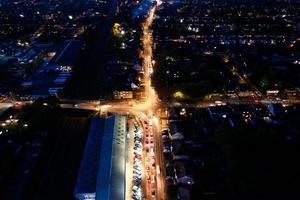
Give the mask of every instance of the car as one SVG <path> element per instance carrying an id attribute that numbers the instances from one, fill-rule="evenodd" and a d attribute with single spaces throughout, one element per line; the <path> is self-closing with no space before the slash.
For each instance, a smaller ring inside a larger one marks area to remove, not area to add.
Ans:
<path id="1" fill-rule="evenodd" d="M 171 142 L 169 141 L 165 141 L 164 140 L 163 145 L 171 146 Z"/>
<path id="2" fill-rule="evenodd" d="M 137 181 L 141 181 L 141 178 L 135 177 L 134 180 Z"/>
<path id="3" fill-rule="evenodd" d="M 142 149 L 140 148 L 136 148 L 135 150 L 134 148 L 134 153 L 141 154 L 142 154 Z"/>
<path id="4" fill-rule="evenodd" d="M 151 161 L 152 165 L 155 164 L 155 160 L 154 157 Z"/>
<path id="5" fill-rule="evenodd" d="M 142 174 L 141 173 L 137 173 L 133 172 L 133 178 L 136 179 L 136 178 L 140 179 L 142 176 L 141 177 Z"/>
<path id="6" fill-rule="evenodd" d="M 135 147 L 140 148 L 142 148 L 142 144 L 140 143 L 135 143 Z"/>
<path id="7" fill-rule="evenodd" d="M 137 188 L 136 189 L 132 189 L 133 194 L 138 196 L 139 195 L 141 194 L 141 190 L 142 189 L 138 188 L 138 186 L 132 186 Z"/>
<path id="8" fill-rule="evenodd" d="M 150 167 L 148 165 L 146 168 L 147 173 L 148 172 L 150 171 Z"/>
<path id="9" fill-rule="evenodd" d="M 133 144 L 135 144 L 134 149 L 136 147 L 141 149 L 142 147 L 142 143 L 139 141 L 137 141 Z"/>
<path id="10" fill-rule="evenodd" d="M 168 130 L 164 130 L 160 133 L 163 135 L 169 135 L 169 131 Z"/>
<path id="11" fill-rule="evenodd" d="M 137 134 L 136 132 L 134 136 L 137 137 L 142 137 L 142 132 L 138 132 Z"/>
<path id="12" fill-rule="evenodd" d="M 168 128 L 162 128 L 161 132 L 162 131 L 170 131 L 170 129 Z"/>
<path id="13" fill-rule="evenodd" d="M 141 150 L 140 149 L 140 148 L 135 146 L 134 148 L 134 152 Z"/>
<path id="14" fill-rule="evenodd" d="M 133 194 L 139 196 L 141 195 L 141 188 L 137 186 L 132 186 L 137 188 L 133 189 L 132 190 Z"/>
<path id="15" fill-rule="evenodd" d="M 138 191 L 133 192 L 133 196 L 135 196 L 138 200 L 140 198 L 142 193 L 140 193 L 142 192 L 138 190 Z"/>
<path id="16" fill-rule="evenodd" d="M 152 198 L 155 198 L 156 196 L 156 195 L 155 191 L 152 191 L 151 194 Z"/>
<path id="17" fill-rule="evenodd" d="M 163 151 L 165 153 L 170 153 L 171 152 L 170 149 L 168 149 L 164 148 Z"/>
<path id="18" fill-rule="evenodd" d="M 136 140 L 133 142 L 137 145 L 141 145 L 142 141 L 140 140 Z"/>
<path id="19" fill-rule="evenodd" d="M 135 190 L 137 191 L 132 191 L 132 196 L 136 197 L 137 198 L 141 197 L 142 191 L 140 190 Z"/>
<path id="20" fill-rule="evenodd" d="M 138 199 L 142 198 L 141 197 L 141 193 L 142 195 L 141 191 L 135 191 L 137 192 L 133 192 L 132 195 L 134 197 Z"/>
<path id="21" fill-rule="evenodd" d="M 153 155 L 154 153 L 154 148 L 152 147 L 151 146 L 150 151 Z"/>
<path id="22" fill-rule="evenodd" d="M 133 171 L 140 174 L 141 172 L 141 168 L 137 167 L 139 168 L 134 168 Z"/>
<path id="23" fill-rule="evenodd" d="M 151 183 L 155 183 L 155 176 L 153 175 L 151 175 Z"/>
<path id="24" fill-rule="evenodd" d="M 134 169 L 141 169 L 141 167 L 139 166 L 133 166 Z"/>
<path id="25" fill-rule="evenodd" d="M 134 186 L 132 188 L 133 191 L 137 191 L 139 188 L 140 187 Z"/>
<path id="26" fill-rule="evenodd" d="M 162 139 L 169 139 L 170 138 L 169 135 L 162 135 Z"/>
<path id="27" fill-rule="evenodd" d="M 142 154 L 140 153 L 142 153 L 142 149 L 139 147 L 135 147 L 134 149 L 134 153 Z"/>
<path id="28" fill-rule="evenodd" d="M 142 141 L 142 138 L 140 137 L 134 137 L 134 140 L 137 141 Z"/>
<path id="29" fill-rule="evenodd" d="M 139 159 L 140 161 L 142 158 L 140 154 L 139 154 L 135 154 L 135 157 Z"/>
<path id="30" fill-rule="evenodd" d="M 147 144 L 149 144 L 149 139 L 147 137 L 145 140 L 146 145 Z"/>
<path id="31" fill-rule="evenodd" d="M 166 149 L 171 149 L 171 145 L 169 144 L 163 144 L 163 148 Z"/>
<path id="32" fill-rule="evenodd" d="M 136 166 L 140 167 L 141 165 L 141 163 L 137 163 L 133 165 Z"/>
<path id="33" fill-rule="evenodd" d="M 142 174 L 140 171 L 136 170 L 134 170 L 133 173 L 135 175 L 141 176 Z"/>
<path id="34" fill-rule="evenodd" d="M 136 194 L 132 194 L 133 199 L 137 200 L 141 199 L 139 198 L 141 197 Z"/>
<path id="35" fill-rule="evenodd" d="M 140 200 L 141 198 L 136 196 L 132 196 L 133 200 Z"/>
<path id="36" fill-rule="evenodd" d="M 173 177 L 169 176 L 166 176 L 165 181 L 166 179 L 166 182 L 170 185 L 174 184 L 174 182 L 175 182 Z"/>
<path id="37" fill-rule="evenodd" d="M 171 141 L 168 139 L 163 139 L 163 141 L 162 139 L 163 143 Z"/>
<path id="38" fill-rule="evenodd" d="M 141 130 L 137 131 L 134 131 L 136 137 L 137 136 L 141 136 L 142 134 Z"/>
<path id="39" fill-rule="evenodd" d="M 142 149 L 140 148 L 136 148 L 138 149 L 134 149 L 134 153 L 137 154 L 142 154 Z"/>
<path id="40" fill-rule="evenodd" d="M 135 175 L 132 177 L 137 178 L 141 179 L 142 178 L 141 174 L 134 174 Z"/>
<path id="41" fill-rule="evenodd" d="M 142 137 L 142 135 L 137 135 L 137 134 L 133 137 L 135 138 L 139 139 L 137 138 L 141 139 Z"/>
<path id="42" fill-rule="evenodd" d="M 154 142 L 153 138 L 151 138 L 150 141 L 151 144 L 155 143 Z"/>
<path id="43" fill-rule="evenodd" d="M 142 179 L 137 177 L 133 179 L 134 183 L 134 185 L 139 185 L 142 181 L 140 180 Z"/>

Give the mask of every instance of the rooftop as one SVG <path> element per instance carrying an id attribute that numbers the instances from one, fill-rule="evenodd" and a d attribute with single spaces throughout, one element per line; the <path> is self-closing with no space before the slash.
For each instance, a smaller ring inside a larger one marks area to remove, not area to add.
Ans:
<path id="1" fill-rule="evenodd" d="M 126 118 L 123 116 L 110 116 L 106 118 L 96 117 L 93 120 L 90 129 L 85 149 L 75 190 L 75 195 L 77 199 L 124 199 L 125 191 L 125 147 L 126 125 Z"/>

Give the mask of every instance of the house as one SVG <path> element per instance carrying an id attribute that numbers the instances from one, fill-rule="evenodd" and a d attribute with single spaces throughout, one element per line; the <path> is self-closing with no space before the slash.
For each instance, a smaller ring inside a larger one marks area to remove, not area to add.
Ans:
<path id="1" fill-rule="evenodd" d="M 117 100 L 126 99 L 132 99 L 133 97 L 133 91 L 131 90 L 115 90 L 113 93 L 113 99 Z"/>

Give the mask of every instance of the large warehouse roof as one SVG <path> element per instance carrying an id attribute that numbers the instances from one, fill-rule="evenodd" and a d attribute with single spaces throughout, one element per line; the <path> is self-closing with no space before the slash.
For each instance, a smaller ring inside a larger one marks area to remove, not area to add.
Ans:
<path id="1" fill-rule="evenodd" d="M 125 147 L 126 125 L 126 118 L 123 116 L 111 116 L 107 118 L 103 118 L 97 117 L 93 119 L 90 129 L 83 157 L 75 191 L 76 198 L 81 199 L 95 199 L 99 200 L 118 199 L 125 199 Z"/>

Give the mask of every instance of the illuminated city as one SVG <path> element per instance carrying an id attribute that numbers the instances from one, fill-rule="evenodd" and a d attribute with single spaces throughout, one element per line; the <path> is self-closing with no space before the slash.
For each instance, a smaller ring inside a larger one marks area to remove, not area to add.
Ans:
<path id="1" fill-rule="evenodd" d="M 0 0 L 0 200 L 46 200 L 50 199 L 79 200 L 221 200 L 225 199 L 238 200 L 256 199 L 261 200 L 277 199 L 294 200 L 300 198 L 298 185 L 300 162 L 298 155 L 300 148 L 300 2 L 296 0 L 209 0 L 190 1 L 132 0 L 127 1 L 105 0 Z"/>

